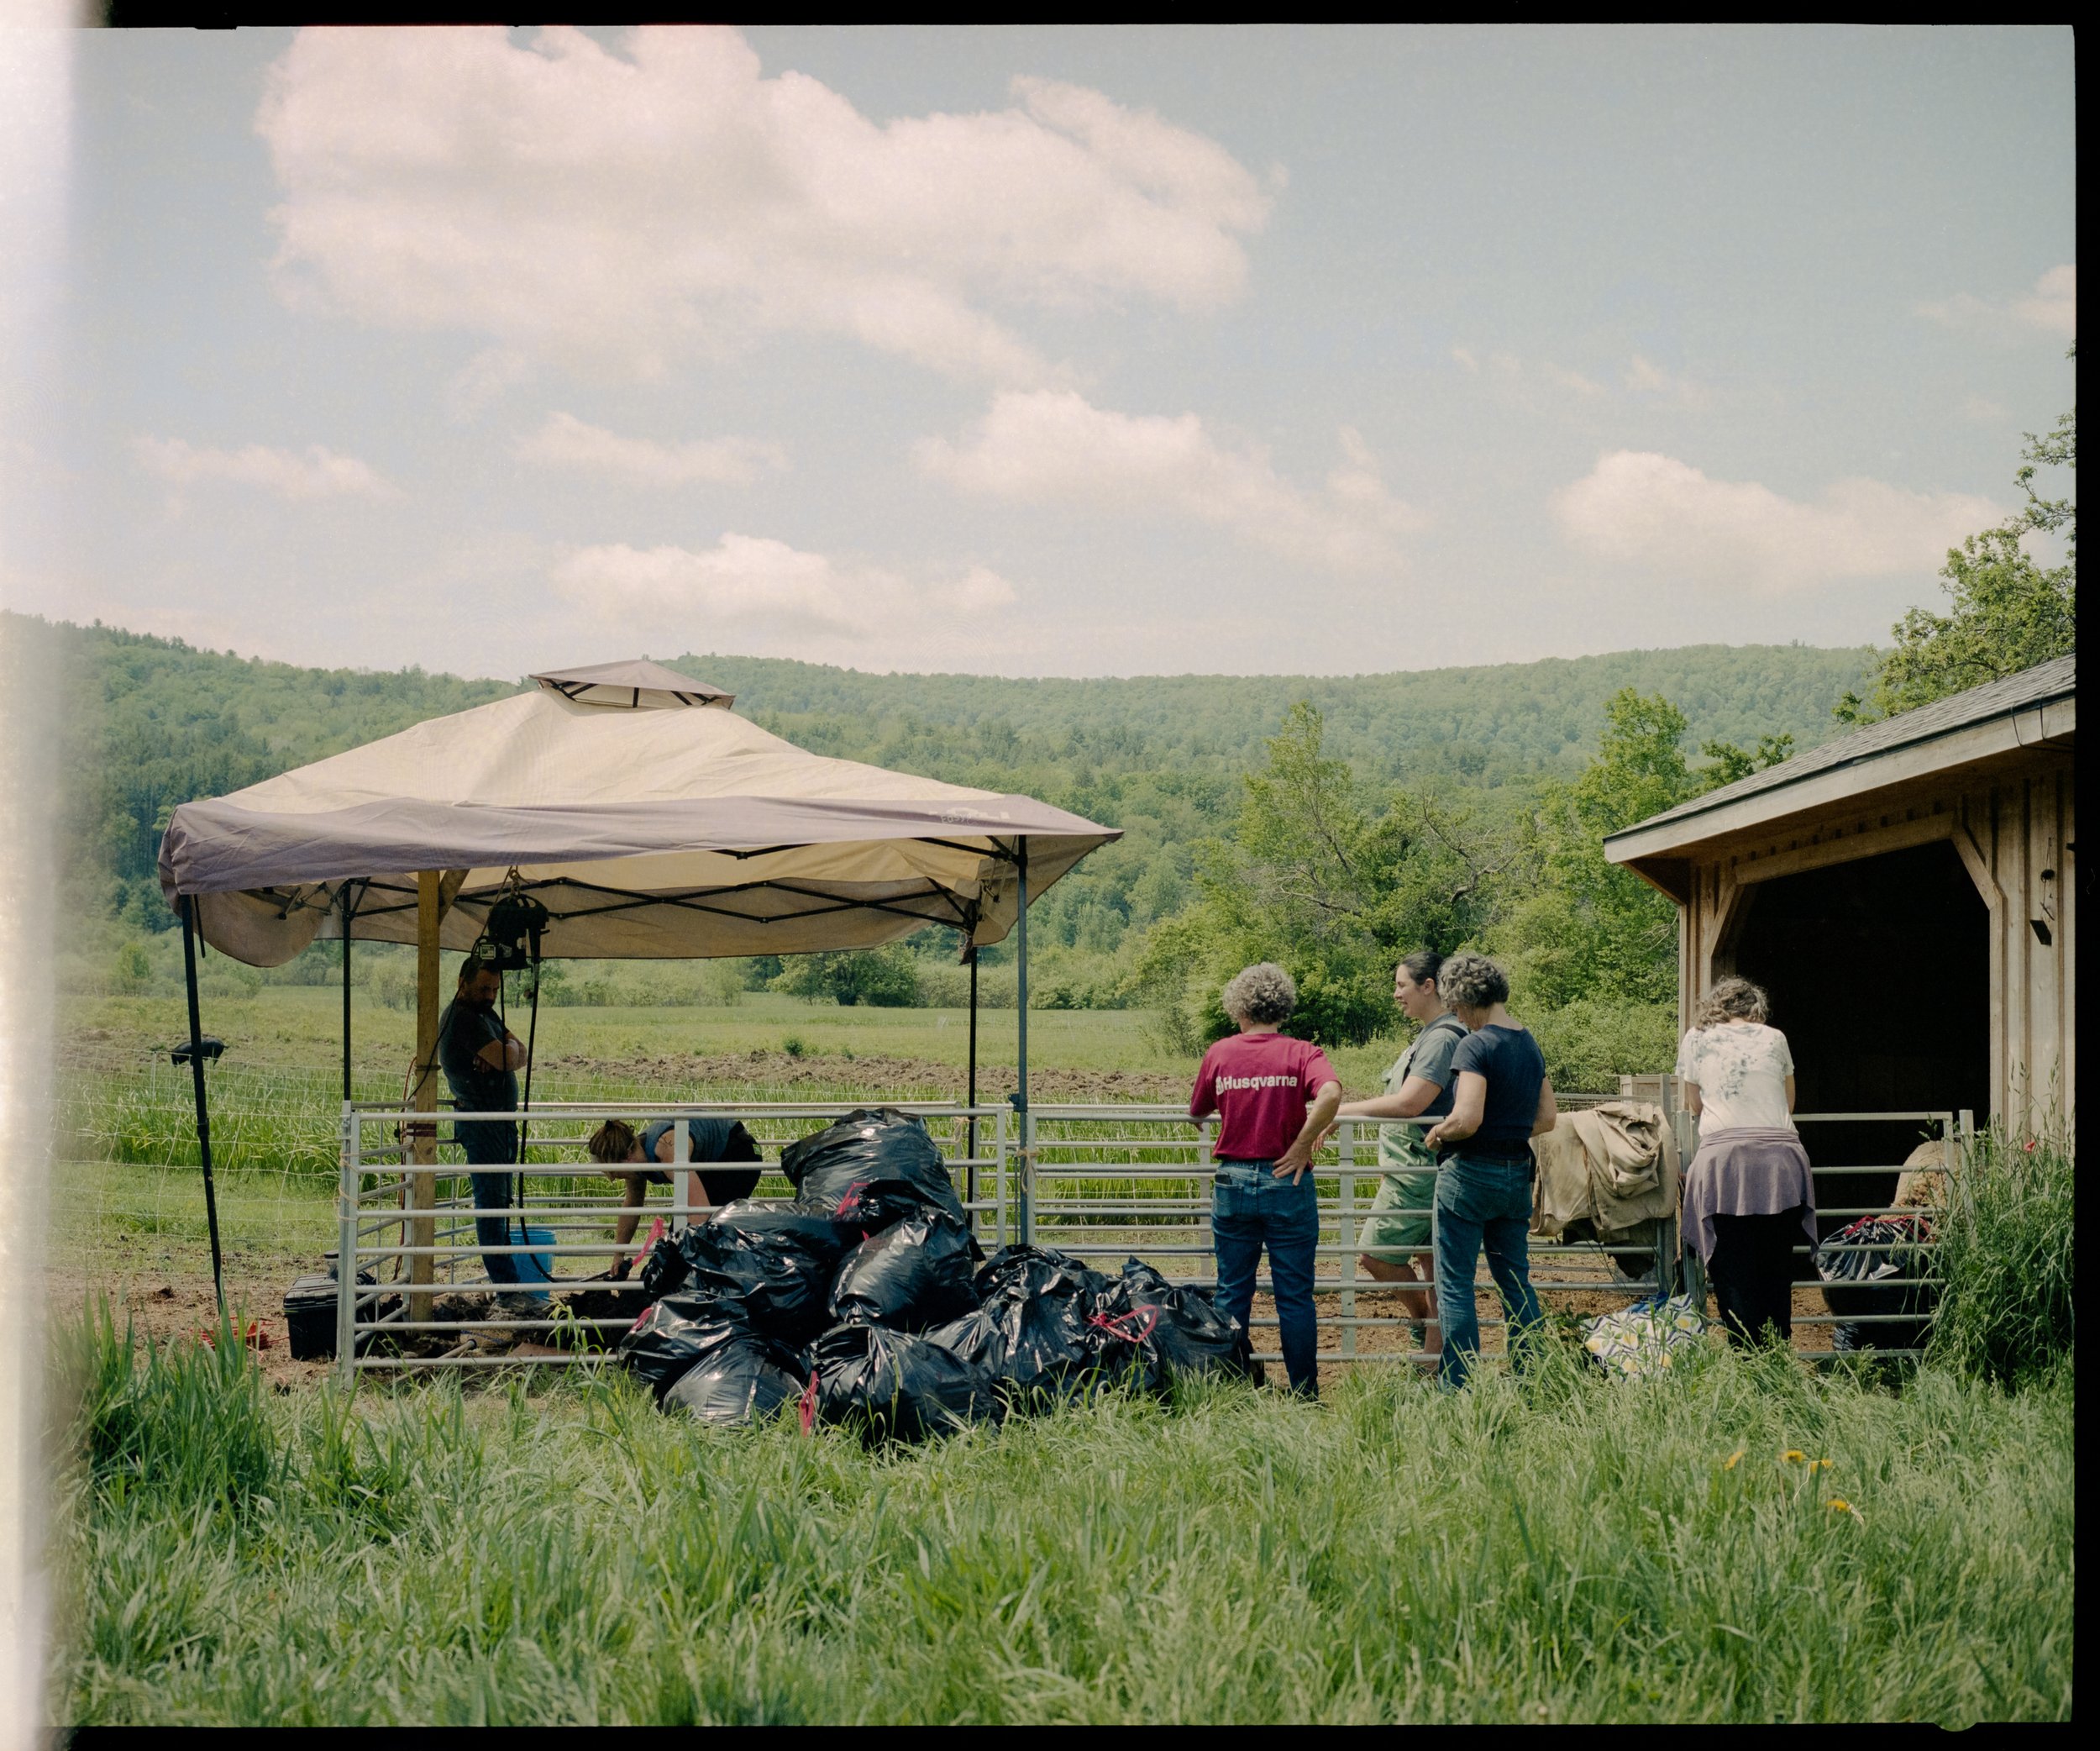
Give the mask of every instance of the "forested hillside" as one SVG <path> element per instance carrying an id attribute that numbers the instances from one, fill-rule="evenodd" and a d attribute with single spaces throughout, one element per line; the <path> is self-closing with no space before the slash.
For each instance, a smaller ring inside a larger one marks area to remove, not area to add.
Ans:
<path id="1" fill-rule="evenodd" d="M 1831 705 L 1872 666 L 1870 649 L 1708 645 L 1510 665 L 1342 677 L 1195 676 L 1092 680 L 1015 680 L 958 675 L 877 675 L 774 659 L 689 655 L 665 661 L 738 694 L 738 708 L 807 746 L 960 778 L 960 769 L 937 771 L 932 761 L 971 760 L 977 773 L 1046 764 L 1068 768 L 1225 765 L 1236 772 L 1253 764 L 1294 702 L 1310 702 L 1325 718 L 1330 750 L 1369 778 L 1410 783 L 1432 778 L 1487 787 L 1546 770 L 1572 776 L 1603 728 L 1604 702 L 1624 686 L 1668 697 L 1687 714 L 1689 738 L 1753 744 L 1764 734 L 1791 733 L 1803 749 L 1832 734 Z"/>
<path id="2" fill-rule="evenodd" d="M 1303 1025 L 1322 1037 L 1352 1041 L 1390 1028 L 1390 956 L 1399 946 L 1479 942 L 1507 956 L 1564 1070 L 1594 1083 L 1667 1051 L 1674 978 L 1668 904 L 1601 860 L 1599 833 L 1753 764 L 1832 734 L 1831 705 L 1867 672 L 1871 651 L 1713 646 L 1460 670 L 1351 677 L 1170 677 L 1062 681 L 860 672 L 780 660 L 709 655 L 668 658 L 674 665 L 736 691 L 740 712 L 814 750 L 996 790 L 1024 791 L 1123 829 L 1035 909 L 1036 1001 L 1052 1007 L 1143 1003 L 1185 1045 L 1213 1029 L 1216 975 L 1234 957 L 1283 959 L 1301 978 Z M 174 977 L 168 912 L 154 876 L 159 838 L 173 807 L 507 694 L 519 681 L 295 668 L 104 627 L 34 623 L 70 700 L 62 744 L 70 979 L 134 990 Z M 720 1001 L 722 976 L 848 1001 L 953 1002 L 963 987 L 947 933 L 931 930 L 887 951 L 714 970 L 555 968 L 552 1002 Z M 319 947 L 270 979 L 327 978 L 330 954 Z M 1013 970 L 993 953 L 985 998 L 1011 1003 Z M 382 955 L 360 961 L 365 978 L 391 978 Z M 222 965 L 220 981 L 259 976 Z"/>
<path id="3" fill-rule="evenodd" d="M 1790 732 L 1806 748 L 1831 733 L 1830 704 L 1866 672 L 1870 652 L 1804 648 L 1709 646 L 1472 669 L 1341 678 L 1182 676 L 1088 681 L 1016 681 L 965 676 L 877 675 L 777 660 L 702 655 L 667 660 L 738 694 L 738 710 L 812 749 L 990 788 L 1024 791 L 1125 829 L 1126 837 L 1045 900 L 1044 939 L 1112 953 L 1128 931 L 1179 910 L 1188 897 L 1194 845 L 1225 828 L 1239 807 L 1242 776 L 1257 765 L 1294 702 L 1309 701 L 1325 716 L 1328 754 L 1348 760 L 1367 782 L 1483 800 L 1522 780 L 1574 775 L 1604 727 L 1605 701 L 1623 686 L 1667 697 L 1685 712 L 1688 745 Z M 155 932 L 170 923 L 152 877 L 160 834 L 171 807 L 189 797 L 221 793 L 426 718 L 489 702 L 518 684 L 424 673 L 307 669 L 232 655 L 108 627 L 36 623 L 81 710 L 68 712 L 64 744 L 66 865 L 76 903 Z"/>

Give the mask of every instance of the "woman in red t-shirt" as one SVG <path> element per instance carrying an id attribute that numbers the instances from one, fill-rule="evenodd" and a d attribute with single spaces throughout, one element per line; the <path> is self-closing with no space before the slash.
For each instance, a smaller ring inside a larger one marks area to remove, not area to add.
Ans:
<path id="1" fill-rule="evenodd" d="M 1263 1249 L 1268 1251 L 1284 1363 L 1292 1390 L 1308 1397 L 1317 1397 L 1315 1316 L 1312 1294 L 1320 1218 L 1310 1165 L 1316 1141 L 1333 1119 L 1342 1091 L 1320 1049 L 1277 1032 L 1295 1007 L 1295 985 L 1284 968 L 1265 962 L 1247 968 L 1224 986 L 1221 1005 L 1240 1031 L 1211 1045 L 1202 1060 L 1189 1105 L 1193 1120 L 1218 1117 L 1212 1223 L 1218 1268 L 1217 1305 L 1247 1329 Z"/>

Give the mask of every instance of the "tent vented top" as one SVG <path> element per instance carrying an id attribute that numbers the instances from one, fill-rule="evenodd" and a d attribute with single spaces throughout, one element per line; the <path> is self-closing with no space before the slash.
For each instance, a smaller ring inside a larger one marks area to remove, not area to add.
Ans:
<path id="1" fill-rule="evenodd" d="M 177 807 L 160 849 L 161 886 L 171 903 L 195 896 L 198 923 L 211 945 L 249 965 L 281 965 L 318 939 L 415 941 L 417 872 L 444 871 L 444 946 L 466 949 L 507 886 L 531 891 L 553 914 L 543 946 L 550 958 L 698 958 L 872 947 L 935 922 L 984 945 L 1003 939 L 1017 916 L 1022 860 L 1031 900 L 1118 832 L 1042 802 L 811 754 L 735 714 L 724 691 L 644 660 L 544 671 L 535 690 L 423 723 L 228 795 Z"/>
<path id="2" fill-rule="evenodd" d="M 683 707 L 730 707 L 736 696 L 643 658 L 535 673 L 528 678 L 575 702 L 631 709 L 674 708 Z"/>

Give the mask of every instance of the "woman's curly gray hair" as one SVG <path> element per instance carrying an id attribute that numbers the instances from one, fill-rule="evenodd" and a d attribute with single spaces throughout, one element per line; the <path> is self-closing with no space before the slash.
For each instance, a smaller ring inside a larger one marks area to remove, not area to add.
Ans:
<path id="1" fill-rule="evenodd" d="M 1291 975 L 1281 966 L 1273 963 L 1261 963 L 1247 967 L 1226 984 L 1221 996 L 1221 1007 L 1233 1021 L 1250 1021 L 1266 1025 L 1278 1025 L 1289 1017 L 1296 1006 L 1297 991 Z"/>
<path id="2" fill-rule="evenodd" d="M 1722 978 L 1713 986 L 1698 1009 L 1695 1027 L 1704 1029 L 1737 1017 L 1761 1023 L 1768 1022 L 1769 1002 L 1766 991 L 1753 982 L 1740 976 Z"/>
<path id="3" fill-rule="evenodd" d="M 1507 1000 L 1509 988 L 1506 974 L 1495 962 L 1475 952 L 1462 952 L 1445 957 L 1438 973 L 1437 987 L 1445 1002 L 1457 1008 L 1484 1009 Z"/>

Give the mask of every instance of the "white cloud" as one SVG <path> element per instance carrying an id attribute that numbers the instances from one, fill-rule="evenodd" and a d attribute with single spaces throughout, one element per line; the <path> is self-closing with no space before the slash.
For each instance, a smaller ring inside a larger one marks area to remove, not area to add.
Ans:
<path id="1" fill-rule="evenodd" d="M 1965 292 L 1946 300 L 1919 304 L 1917 313 L 1942 325 L 2016 337 L 2037 333 L 2065 339 L 2075 338 L 2076 325 L 2076 271 L 2075 264 L 2062 264 L 2044 272 L 2029 293 L 2010 298 L 1985 299 Z"/>
<path id="2" fill-rule="evenodd" d="M 623 477 L 642 485 L 673 486 L 698 483 L 743 484 L 756 480 L 763 470 L 785 471 L 787 455 L 779 444 L 735 437 L 668 445 L 620 434 L 583 422 L 564 412 L 555 412 L 536 431 L 517 440 L 513 450 L 522 460 L 546 466 Z"/>
<path id="3" fill-rule="evenodd" d="M 1663 405 L 1687 410 L 1697 410 L 1707 407 L 1713 397 L 1707 386 L 1688 376 L 1668 372 L 1639 354 L 1634 355 L 1622 376 L 1626 392 Z"/>
<path id="4" fill-rule="evenodd" d="M 1591 473 L 1557 493 L 1552 505 L 1563 536 L 1596 558 L 1669 574 L 1686 584 L 1779 592 L 1830 581 L 1938 570 L 1950 545 L 2003 517 L 2003 511 L 1984 497 L 1954 493 L 1922 495 L 1862 477 L 1836 481 L 1814 503 L 1788 499 L 1760 483 L 1716 481 L 1690 465 L 1659 454 L 1619 450 L 1602 455 Z"/>
<path id="5" fill-rule="evenodd" d="M 791 71 L 763 78 L 757 54 L 732 30 L 638 29 L 618 55 L 565 28 L 515 45 L 502 30 L 304 31 L 272 69 L 257 121 L 282 192 L 277 269 L 286 293 L 382 326 L 477 331 L 519 350 L 652 376 L 680 355 L 738 349 L 770 332 L 839 333 L 955 376 L 1025 384 L 1057 375 L 989 306 L 1085 303 L 1135 293 L 1187 311 L 1217 306 L 1240 292 L 1247 267 L 1241 239 L 1265 223 L 1270 193 L 1218 143 L 1081 88 L 1021 78 L 1000 111 L 870 120 L 818 81 Z"/>
<path id="6" fill-rule="evenodd" d="M 1087 505 L 1132 513 L 1164 512 L 1215 524 L 1290 559 L 1349 570 L 1396 565 L 1400 558 L 1394 538 L 1425 526 L 1423 515 L 1388 492 L 1370 450 L 1357 433 L 1345 428 L 1339 435 L 1344 456 L 1321 492 L 1308 492 L 1282 479 L 1261 449 L 1221 444 L 1196 414 L 1136 416 L 1095 408 L 1074 391 L 1040 390 L 1004 392 L 959 445 L 938 439 L 922 440 L 914 453 L 923 471 L 966 491 L 1036 503 Z"/>
<path id="7" fill-rule="evenodd" d="M 1688 410 L 1704 408 L 1713 399 L 1708 386 L 1688 376 L 1669 373 L 1641 355 L 1635 354 L 1620 371 L 1618 392 L 1599 379 L 1549 360 L 1527 362 L 1511 352 L 1497 350 L 1483 355 L 1467 345 L 1452 347 L 1450 356 L 1469 375 L 1481 378 L 1506 398 L 1538 413 L 1567 406 L 1570 402 L 1589 402 L 1612 398 L 1615 394 L 1654 404 Z"/>
<path id="8" fill-rule="evenodd" d="M 135 454 L 148 472 L 178 488 L 212 481 L 256 487 L 294 502 L 346 497 L 389 499 L 401 497 L 400 491 L 363 460 L 335 454 L 317 444 L 301 452 L 253 445 L 230 450 L 196 446 L 180 439 L 143 436 L 134 441 Z"/>
<path id="9" fill-rule="evenodd" d="M 477 352 L 448 381 L 444 392 L 448 415 L 456 423 L 470 424 L 508 390 L 532 376 L 532 362 L 516 350 L 493 346 Z"/>
<path id="10" fill-rule="evenodd" d="M 915 584 L 883 568 L 843 564 L 774 539 L 727 533 L 714 548 L 699 551 L 669 544 L 642 550 L 622 544 L 583 548 L 570 553 L 554 565 L 550 577 L 557 596 L 611 618 L 639 622 L 703 642 L 717 628 L 732 627 L 743 633 L 879 635 L 890 643 L 932 623 L 1007 607 L 1017 599 L 1013 585 L 990 570 L 975 566 L 952 583 Z"/>

